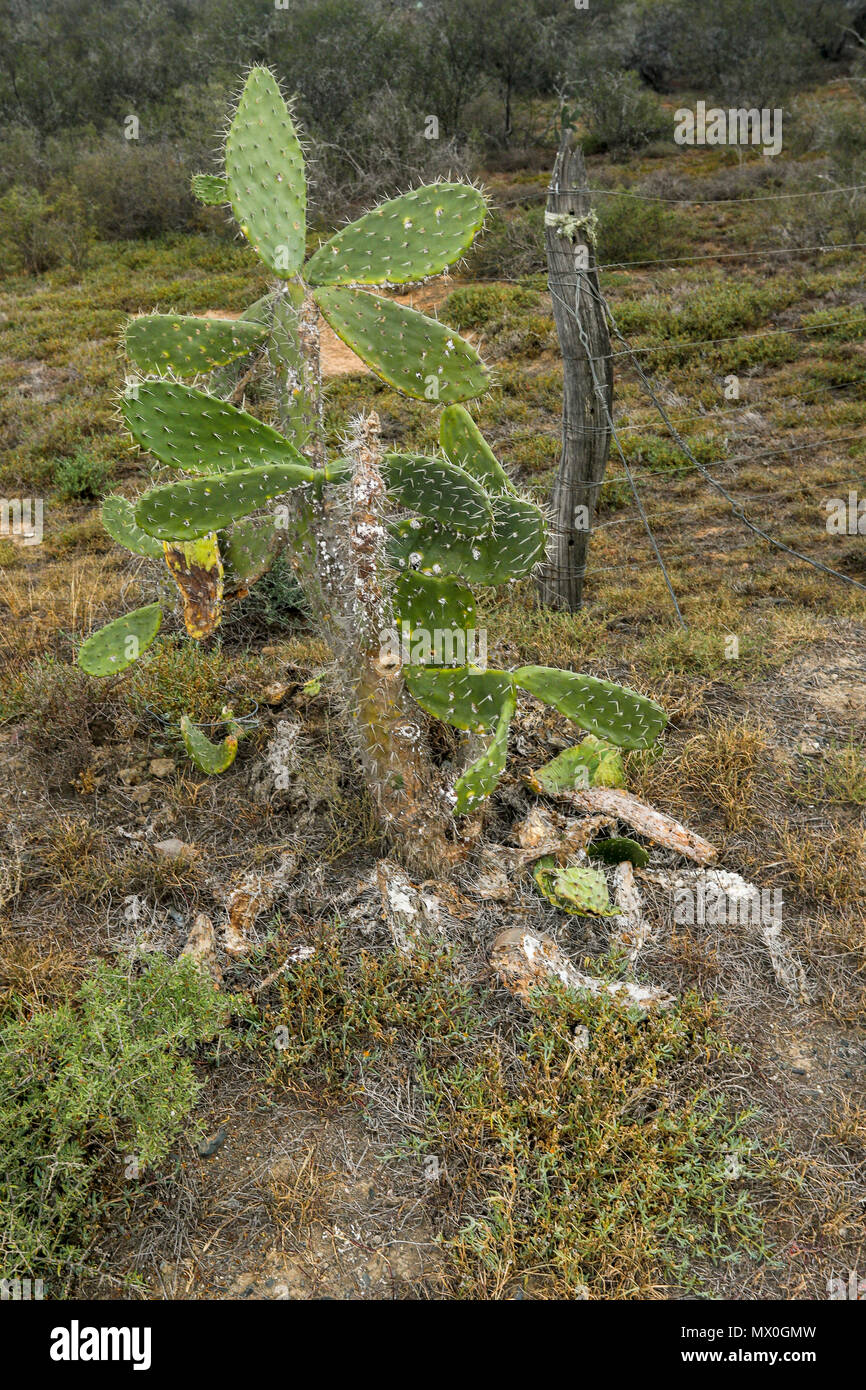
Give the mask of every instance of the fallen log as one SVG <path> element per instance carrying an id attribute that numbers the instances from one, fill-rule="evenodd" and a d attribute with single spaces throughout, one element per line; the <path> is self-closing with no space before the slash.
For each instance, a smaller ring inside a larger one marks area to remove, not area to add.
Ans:
<path id="1" fill-rule="evenodd" d="M 513 928 L 499 934 L 493 942 L 490 959 L 491 966 L 505 988 L 526 1004 L 534 988 L 547 987 L 555 980 L 576 994 L 606 995 L 628 1007 L 636 1007 L 644 1011 L 669 1008 L 674 1002 L 674 996 L 659 987 L 638 985 L 633 983 L 604 981 L 577 970 L 551 937 L 522 928 Z"/>
<path id="2" fill-rule="evenodd" d="M 648 839 L 702 865 L 710 863 L 717 858 L 717 850 L 713 845 L 672 818 L 643 803 L 629 793 L 613 788 L 595 787 L 547 793 L 530 777 L 529 784 L 538 794 L 554 796 L 556 800 L 566 803 L 582 814 L 611 816 L 629 825 Z"/>

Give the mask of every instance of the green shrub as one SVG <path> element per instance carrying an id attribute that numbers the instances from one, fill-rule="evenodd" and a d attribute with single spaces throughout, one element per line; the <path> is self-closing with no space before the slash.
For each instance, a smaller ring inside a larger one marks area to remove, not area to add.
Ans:
<path id="1" fill-rule="evenodd" d="M 80 267 L 85 263 L 92 236 L 90 217 L 83 200 L 76 189 L 65 183 L 55 182 L 43 193 L 31 188 L 15 185 L 0 198 L 0 240 L 11 253 L 11 260 L 30 273 L 38 274 L 64 263 Z"/>
<path id="2" fill-rule="evenodd" d="M 537 307 L 538 297 L 537 292 L 517 286 L 485 285 L 461 287 L 450 294 L 442 307 L 444 318 L 459 330 L 501 328 L 525 310 Z"/>
<path id="3" fill-rule="evenodd" d="M 97 229 L 101 237 L 127 239 L 155 236 L 171 230 L 187 229 L 195 218 L 196 206 L 190 191 L 190 169 L 176 145 L 164 142 L 150 144 L 105 135 L 102 141 L 85 150 L 74 164 L 70 177 L 92 210 Z"/>
<path id="4" fill-rule="evenodd" d="M 473 279 L 516 278 L 545 272 L 547 267 L 544 236 L 544 209 L 540 206 L 532 209 L 518 209 L 509 216 L 495 209 L 487 219 L 483 235 L 476 239 L 466 261 L 466 275 Z"/>
<path id="5" fill-rule="evenodd" d="M 59 458 L 55 461 L 53 469 L 53 481 L 61 497 L 66 500 L 98 499 L 103 495 L 112 477 L 113 468 L 110 461 L 94 455 L 83 449 L 78 449 L 72 456 Z"/>
<path id="6" fill-rule="evenodd" d="M 655 96 L 642 85 L 636 73 L 610 71 L 597 74 L 581 88 L 577 101 L 577 110 L 585 125 L 587 133 L 583 143 L 584 152 L 590 154 L 602 151 L 625 152 L 638 149 L 666 136 L 672 136 L 672 123 Z"/>
<path id="7" fill-rule="evenodd" d="M 683 214 L 673 211 L 660 202 L 644 201 L 641 197 L 617 191 L 599 195 L 595 200 L 597 219 L 597 257 L 600 263 L 624 263 L 636 260 L 656 260 L 682 254 L 686 240 L 685 231 L 687 224 Z"/>
<path id="8" fill-rule="evenodd" d="M 45 1277 L 50 1296 L 59 1296 L 71 1285 L 97 1221 L 105 1189 L 122 1181 L 134 1158 L 139 1172 L 160 1162 L 183 1129 L 200 1090 L 190 1054 L 197 1045 L 209 1041 L 227 1024 L 228 1004 L 192 961 L 172 962 L 158 955 L 139 976 L 127 968 L 100 963 L 74 1002 L 12 1022 L 5 1030 L 0 1049 L 0 1248 L 3 1277 Z"/>

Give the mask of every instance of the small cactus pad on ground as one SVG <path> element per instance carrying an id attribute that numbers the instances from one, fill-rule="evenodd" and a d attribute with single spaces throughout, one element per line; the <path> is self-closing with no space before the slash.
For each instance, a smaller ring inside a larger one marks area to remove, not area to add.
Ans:
<path id="1" fill-rule="evenodd" d="M 197 473 L 211 473 L 269 463 L 304 463 L 303 458 L 292 444 L 275 430 L 245 412 L 194 388 L 170 381 L 141 381 L 130 387 L 123 397 L 122 414 L 128 429 L 140 446 L 168 465 Z"/>
<path id="2" fill-rule="evenodd" d="M 389 561 L 399 569 L 411 568 L 432 575 L 459 575 L 468 582 L 490 585 L 501 584 L 528 574 L 543 557 L 545 549 L 545 528 L 542 513 L 534 504 L 521 498 L 508 496 L 492 498 L 493 526 L 487 535 L 465 536 L 450 534 L 432 522 L 404 520 L 391 527 L 388 549 Z"/>
<path id="3" fill-rule="evenodd" d="M 438 579 L 410 572 L 400 576 L 394 586 L 392 601 L 395 619 L 411 635 L 417 631 L 430 635 L 437 633 L 464 634 L 474 626 L 476 609 L 472 591 L 459 580 L 452 578 Z"/>
<path id="4" fill-rule="evenodd" d="M 119 544 L 131 552 L 152 559 L 162 559 L 163 555 L 162 543 L 142 530 L 135 521 L 135 505 L 128 499 L 119 494 L 113 494 L 104 499 L 101 511 L 102 524 L 110 536 Z"/>
<path id="5" fill-rule="evenodd" d="M 505 695 L 491 742 L 483 754 L 469 766 L 457 780 L 454 786 L 455 801 L 454 814 L 459 816 L 471 812 L 494 791 L 505 769 L 506 764 L 508 732 L 516 707 L 516 698 L 512 689 Z"/>
<path id="6" fill-rule="evenodd" d="M 513 695 L 513 683 L 510 674 L 504 671 L 475 669 L 470 667 L 446 668 L 412 666 L 404 668 L 407 686 L 415 701 L 430 714 L 459 729 L 483 732 L 492 728 L 498 722 L 504 701 Z"/>
<path id="7" fill-rule="evenodd" d="M 312 482 L 316 472 L 306 464 L 289 464 L 236 470 L 231 473 L 168 484 L 149 490 L 139 501 L 135 514 L 137 524 L 150 534 L 165 540 L 188 540 L 225 527 L 293 488 Z"/>
<path id="8" fill-rule="evenodd" d="M 266 68 L 256 67 L 250 71 L 227 136 L 225 150 L 226 181 L 232 209 L 242 231 L 263 263 L 281 278 L 289 278 L 299 272 L 305 252 L 306 220 L 306 186 L 303 154 L 289 111 L 273 75 Z"/>
<path id="9" fill-rule="evenodd" d="M 597 786 L 624 787 L 625 781 L 621 755 L 618 748 L 607 746 L 592 735 L 588 735 L 582 742 L 564 751 L 533 774 L 533 784 L 549 795 L 582 787 Z"/>
<path id="10" fill-rule="evenodd" d="M 317 250 L 304 267 L 304 280 L 313 285 L 406 283 L 440 273 L 464 254 L 483 223 L 487 208 L 482 194 L 468 184 L 441 183 L 420 188 L 384 203 L 341 230 Z"/>
<path id="11" fill-rule="evenodd" d="M 229 200 L 226 178 L 212 174 L 198 173 L 191 178 L 191 189 L 193 194 L 201 204 L 208 206 L 218 206 L 227 204 Z"/>
<path id="12" fill-rule="evenodd" d="M 542 666 L 526 666 L 514 671 L 513 678 L 518 685 L 557 709 L 584 729 L 620 747 L 629 748 L 645 748 L 654 743 L 667 721 L 667 714 L 654 702 L 618 685 L 589 676 Z"/>
<path id="13" fill-rule="evenodd" d="M 508 477 L 466 409 L 458 404 L 446 406 L 440 417 L 440 443 L 444 453 L 452 463 L 457 464 L 479 481 L 490 494 L 506 493 L 513 490 Z"/>
<path id="14" fill-rule="evenodd" d="M 554 905 L 570 914 L 608 916 L 617 915 L 617 909 L 611 906 L 605 875 L 599 870 L 574 865 L 560 868 L 552 857 L 546 856 L 537 861 L 533 869 L 533 878 L 544 896 Z"/>
<path id="15" fill-rule="evenodd" d="M 645 867 L 649 860 L 649 851 L 633 839 L 626 837 L 613 837 L 588 844 L 586 850 L 589 857 L 599 859 L 605 863 L 615 865 L 627 861 L 639 868 Z"/>
<path id="16" fill-rule="evenodd" d="M 267 337 L 267 328 L 251 321 L 211 319 L 171 314 L 150 314 L 133 318 L 125 329 L 123 343 L 126 353 L 135 366 L 144 373 L 171 373 L 183 377 L 207 373 L 249 353 Z"/>
<path id="17" fill-rule="evenodd" d="M 237 752 L 241 729 L 233 720 L 230 711 L 224 710 L 224 716 L 231 731 L 221 743 L 214 744 L 194 725 L 187 715 L 183 715 L 180 722 L 181 732 L 186 749 L 195 766 L 207 775 L 216 775 L 227 770 L 234 760 Z"/>
<path id="18" fill-rule="evenodd" d="M 475 350 L 454 331 L 414 310 L 362 291 L 339 288 L 320 288 L 313 294 L 321 312 L 339 337 L 380 377 L 401 392 L 411 397 L 444 403 L 464 400 L 480 395 L 487 387 L 487 373 Z"/>
<path id="19" fill-rule="evenodd" d="M 385 454 L 382 460 L 382 469 L 389 494 L 401 506 L 435 522 L 440 527 L 473 535 L 490 531 L 493 523 L 492 506 L 482 486 L 461 468 L 445 460 L 412 454 Z"/>
<path id="20" fill-rule="evenodd" d="M 114 620 L 96 632 L 83 643 L 78 654 L 78 664 L 88 675 L 103 677 L 118 673 L 133 664 L 154 640 L 161 624 L 162 612 L 159 604 L 152 604 L 133 611 Z"/>

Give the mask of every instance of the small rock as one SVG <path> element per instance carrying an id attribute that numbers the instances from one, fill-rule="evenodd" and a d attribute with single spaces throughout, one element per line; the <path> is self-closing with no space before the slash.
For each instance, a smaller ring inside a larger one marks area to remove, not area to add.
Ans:
<path id="1" fill-rule="evenodd" d="M 145 805 L 152 797 L 154 793 L 154 789 L 152 785 L 148 783 L 144 783 L 130 789 L 130 800 L 140 805 Z"/>
<path id="2" fill-rule="evenodd" d="M 196 1147 L 196 1151 L 199 1157 L 206 1158 L 212 1157 L 221 1149 L 227 1138 L 227 1130 L 225 1126 L 221 1126 L 215 1134 L 206 1139 L 200 1141 Z"/>
<path id="3" fill-rule="evenodd" d="M 198 857 L 199 852 L 195 846 L 186 843 L 175 837 L 173 837 L 154 845 L 155 853 L 162 858 L 168 860 L 175 860 L 184 859 L 191 860 Z"/>
<path id="4" fill-rule="evenodd" d="M 222 970 L 216 957 L 216 939 L 213 923 L 205 913 L 199 913 L 195 918 L 180 957 L 187 956 L 195 960 L 201 970 L 209 974 L 217 986 L 222 982 Z"/>
<path id="5" fill-rule="evenodd" d="M 121 782 L 124 786 L 130 787 L 140 784 L 144 779 L 144 775 L 141 769 L 131 766 L 119 770 L 118 777 Z"/>
<path id="6" fill-rule="evenodd" d="M 163 778 L 170 776 L 175 771 L 176 765 L 173 759 L 165 757 L 152 759 L 148 768 L 152 777 Z"/>

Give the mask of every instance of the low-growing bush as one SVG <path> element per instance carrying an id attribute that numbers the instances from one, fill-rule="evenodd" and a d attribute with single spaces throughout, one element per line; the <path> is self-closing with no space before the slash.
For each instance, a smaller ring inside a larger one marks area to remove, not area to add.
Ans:
<path id="1" fill-rule="evenodd" d="M 105 492 L 111 479 L 113 469 L 111 462 L 83 449 L 78 449 L 72 456 L 57 458 L 53 468 L 53 481 L 61 497 L 66 500 L 99 499 Z"/>
<path id="2" fill-rule="evenodd" d="M 191 960 L 173 963 L 158 955 L 140 975 L 131 968 L 100 963 L 73 1003 L 21 1017 L 6 1026 L 0 1046 L 0 1248 L 5 1277 L 44 1277 L 51 1297 L 62 1296 L 75 1279 L 99 1217 L 101 1200 L 107 1189 L 161 1161 L 184 1128 L 200 1090 L 191 1056 L 196 1047 L 213 1039 L 227 1024 L 228 1003 Z"/>
<path id="3" fill-rule="evenodd" d="M 643 1023 L 603 999 L 558 996 L 534 1001 L 539 1012 L 512 1037 L 492 1033 L 484 1019 L 483 1002 L 461 978 L 450 956 L 348 953 L 337 928 L 324 931 L 313 962 L 302 961 L 281 979 L 281 1006 L 269 1022 L 289 1023 L 288 1040 L 273 1062 L 273 1081 L 290 1089 L 323 1091 L 331 1100 L 365 1102 L 365 1075 L 394 1076 L 417 1097 L 421 1118 L 411 1140 L 417 1154 L 437 1156 L 455 1200 L 442 1234 L 454 1289 L 464 1298 L 503 1298 L 522 1288 L 539 1298 L 598 1297 L 652 1297 L 660 1282 L 676 1287 L 699 1288 L 698 1262 L 758 1253 L 762 1245 L 761 1223 L 751 1188 L 767 1162 L 741 1116 L 717 1094 L 695 1088 L 689 1080 L 696 1058 L 709 1056 L 723 1069 L 730 1049 L 717 1031 L 716 1009 L 688 995 L 678 1010 Z M 742 1156 L 749 1178 L 734 1181 L 728 1156 L 735 1150 Z M 583 1027 L 592 1041 L 583 1058 L 574 1049 L 574 1033 Z"/>

